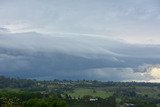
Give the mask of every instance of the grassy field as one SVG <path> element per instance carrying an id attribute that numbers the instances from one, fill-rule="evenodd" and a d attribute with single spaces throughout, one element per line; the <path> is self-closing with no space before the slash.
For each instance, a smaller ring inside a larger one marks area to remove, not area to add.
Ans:
<path id="1" fill-rule="evenodd" d="M 75 97 L 76 98 L 80 97 L 80 98 L 86 95 L 90 95 L 94 97 L 108 98 L 106 97 L 108 97 L 112 94 L 101 90 L 95 90 L 87 88 L 81 88 L 79 89 L 75 89 L 74 92 L 70 93 L 72 92 L 68 93 L 71 97 Z"/>

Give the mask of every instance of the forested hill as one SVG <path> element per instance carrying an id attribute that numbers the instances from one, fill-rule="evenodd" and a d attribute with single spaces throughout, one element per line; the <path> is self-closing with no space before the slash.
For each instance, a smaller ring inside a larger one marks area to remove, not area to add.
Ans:
<path id="1" fill-rule="evenodd" d="M 9 78 L 2 76 L 0 76 L 0 88 L 8 88 L 6 87 L 15 88 L 31 88 L 36 86 L 37 82 L 36 80 L 25 79 L 15 78 Z"/>
<path id="2" fill-rule="evenodd" d="M 45 86 L 53 84 L 59 84 L 63 85 L 67 84 L 67 85 L 84 86 L 90 86 L 97 87 L 114 86 L 140 86 L 155 87 L 160 88 L 160 83 L 156 83 L 140 82 L 113 82 L 114 81 L 103 82 L 95 80 L 79 80 L 75 81 L 69 80 L 58 80 L 56 79 L 52 81 L 45 81 L 47 80 L 42 81 L 38 81 L 34 79 L 35 80 L 31 79 L 25 79 L 17 78 L 13 78 L 2 76 L 0 76 L 0 88 L 8 88 L 6 87 L 15 88 L 34 88 L 40 85 L 41 84 L 45 85 Z"/>

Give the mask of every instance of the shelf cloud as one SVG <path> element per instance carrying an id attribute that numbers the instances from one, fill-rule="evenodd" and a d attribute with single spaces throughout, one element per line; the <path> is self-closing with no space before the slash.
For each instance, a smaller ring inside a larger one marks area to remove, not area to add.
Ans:
<path id="1" fill-rule="evenodd" d="M 25 77 L 26 78 L 41 78 L 49 76 L 54 76 L 51 78 L 56 78 L 60 79 L 67 78 L 73 79 L 80 78 L 78 79 L 88 78 L 93 79 L 112 80 L 116 81 L 116 79 L 121 81 L 129 79 L 129 80 L 144 79 L 143 73 L 147 71 L 148 66 L 152 64 L 156 64 L 160 63 L 158 59 L 160 59 L 159 55 L 160 51 L 158 51 L 160 47 L 159 45 L 144 45 L 130 44 L 118 39 L 114 39 L 109 37 L 85 35 L 81 34 L 82 35 L 66 34 L 57 34 L 47 35 L 34 32 L 27 32 L 23 33 L 0 33 L 0 72 L 5 75 Z M 156 72 L 151 72 L 150 75 L 147 73 L 148 77 L 144 80 L 150 80 L 150 77 Z M 91 73 L 93 76 L 89 77 Z"/>
<path id="2" fill-rule="evenodd" d="M 160 43 L 159 45 L 160 37 L 159 38 L 160 31 L 160 11 L 159 0 L 136 0 L 132 1 L 126 0 L 82 0 L 78 1 L 72 0 L 46 0 L 48 1 L 40 0 L 29 0 L 25 1 L 17 0 L 12 1 L 6 0 L 1 0 L 0 3 L 0 74 L 3 75 L 27 78 L 50 79 L 96 79 L 106 81 L 110 80 L 117 81 L 142 81 L 155 82 L 159 81 L 159 72 L 160 54 Z"/>

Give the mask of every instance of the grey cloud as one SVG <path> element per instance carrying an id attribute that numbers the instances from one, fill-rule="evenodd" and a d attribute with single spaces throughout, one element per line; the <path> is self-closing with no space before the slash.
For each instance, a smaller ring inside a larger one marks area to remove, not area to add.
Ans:
<path id="1" fill-rule="evenodd" d="M 104 0 L 100 1 L 94 0 L 85 0 L 77 1 L 71 0 L 67 1 L 63 0 L 50 0 L 46 1 L 40 0 L 34 0 L 22 1 L 18 0 L 14 1 L 4 1 L 3 6 L 1 3 L 0 16 L 1 19 L 0 24 L 5 26 L 14 25 L 10 28 L 16 28 L 17 24 L 18 25 L 28 24 L 28 27 L 23 28 L 20 30 L 30 30 L 28 31 L 35 30 L 43 32 L 61 32 L 82 33 L 101 34 L 106 35 L 110 34 L 113 36 L 121 38 L 126 40 L 130 42 L 143 42 L 148 40 L 151 35 L 153 39 L 157 43 L 157 37 L 159 41 L 159 37 L 159 18 L 158 20 L 159 14 L 159 0 L 133 0 L 135 1 L 122 0 L 116 1 L 118 0 Z M 135 40 L 131 39 L 135 37 Z"/>
<path id="2" fill-rule="evenodd" d="M 2 27 L 0 27 L 0 33 L 8 33 L 9 31 L 9 29 Z"/>
<path id="3" fill-rule="evenodd" d="M 30 78 L 57 78 L 80 79 L 84 78 L 108 80 L 120 80 L 120 81 L 133 79 L 149 81 L 151 79 L 155 79 L 147 74 L 152 66 L 160 63 L 160 53 L 159 36 L 160 32 L 159 15 L 160 13 L 159 0 L 133 0 L 135 1 L 127 0 L 103 0 L 99 1 L 95 0 L 57 0 L 26 0 L 28 1 L 16 0 L 12 1 L 8 0 L 0 0 L 0 70 L 0 74 Z M 149 43 L 151 45 L 143 45 Z M 104 77 L 100 73 L 104 73 Z M 144 78 L 145 75 L 147 79 Z"/>
<path id="4" fill-rule="evenodd" d="M 90 35 L 58 34 L 46 35 L 34 32 L 28 32 L 24 33 L 8 33 L 0 34 L 0 73 L 6 75 L 13 76 L 17 76 L 27 78 L 45 78 L 48 76 L 54 78 L 66 79 L 64 78 L 73 79 L 80 79 L 84 78 L 97 79 L 103 78 L 101 79 L 107 80 L 111 79 L 113 74 L 113 79 L 122 80 L 126 80 L 130 78 L 136 79 L 136 75 L 138 75 L 142 72 L 142 68 L 147 68 L 145 67 L 139 67 L 140 65 L 149 64 L 156 64 L 160 63 L 158 59 L 160 59 L 159 55 L 160 51 L 158 51 L 159 45 L 154 46 L 138 45 L 129 44 L 124 42 L 124 41 L 102 36 Z M 95 76 L 97 72 L 101 73 L 101 72 L 106 74 L 105 78 L 99 74 L 99 77 L 89 75 L 93 73 Z M 123 69 L 130 68 L 134 71 L 126 69 L 124 73 Z M 131 77 L 130 72 L 132 72 L 134 77 Z M 120 77 L 126 73 L 126 77 Z M 99 69 L 103 71 L 99 72 Z M 140 75 L 137 79 L 141 77 Z"/>
<path id="5" fill-rule="evenodd" d="M 103 68 L 101 69 L 92 69 L 90 72 L 90 76 L 93 77 L 94 77 L 102 81 L 110 80 L 111 81 L 148 81 L 153 79 L 153 77 L 152 77 L 147 73 L 135 72 L 133 68 L 123 68 L 119 69 L 115 68 Z"/>

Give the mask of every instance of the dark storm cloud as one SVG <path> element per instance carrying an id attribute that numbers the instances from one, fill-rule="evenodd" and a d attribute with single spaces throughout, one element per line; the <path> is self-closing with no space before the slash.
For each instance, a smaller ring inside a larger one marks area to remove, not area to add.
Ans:
<path id="1" fill-rule="evenodd" d="M 136 71 L 134 69 L 139 67 L 139 65 L 148 64 L 156 64 L 160 63 L 159 59 L 160 49 L 159 45 L 152 46 L 148 45 L 135 45 L 126 43 L 121 40 L 112 39 L 112 38 L 87 35 L 80 35 L 76 36 L 72 34 L 63 34 L 45 35 L 34 32 L 28 32 L 24 33 L 0 33 L 0 72 L 3 74 L 13 76 L 19 76 L 27 78 L 54 76 L 51 78 L 61 78 L 59 79 L 68 78 L 72 79 L 79 78 L 85 78 L 96 79 L 98 78 L 104 80 L 103 76 L 100 74 L 103 73 L 109 75 L 106 79 L 107 80 L 111 79 L 112 77 L 118 80 L 126 80 L 132 76 L 124 78 L 121 74 L 126 73 L 122 71 L 131 72 L 124 69 L 128 68 L 132 69 L 133 78 L 137 79 L 134 73 L 137 75 L 139 74 L 135 72 L 144 72 L 141 70 Z M 91 74 L 96 75 L 90 77 L 90 73 Z M 115 77 L 117 76 L 119 75 L 119 78 Z"/>

